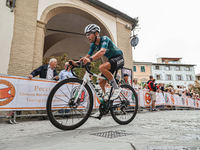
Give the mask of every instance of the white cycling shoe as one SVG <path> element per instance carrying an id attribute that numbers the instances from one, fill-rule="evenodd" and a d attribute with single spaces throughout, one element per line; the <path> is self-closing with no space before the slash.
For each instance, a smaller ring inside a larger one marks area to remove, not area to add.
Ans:
<path id="1" fill-rule="evenodd" d="M 100 111 L 96 112 L 95 114 L 91 115 L 92 117 L 96 118 L 100 117 L 101 113 L 100 115 Z"/>
<path id="2" fill-rule="evenodd" d="M 108 100 L 110 93 L 111 92 L 106 92 L 104 95 L 104 100 Z"/>
<path id="3" fill-rule="evenodd" d="M 94 114 L 90 116 L 93 117 L 97 119 L 101 120 L 102 116 L 103 116 L 100 112 L 101 111 L 99 111 Z"/>
<path id="4" fill-rule="evenodd" d="M 118 98 L 118 96 L 119 96 L 122 89 L 120 88 L 116 89 L 115 89 L 113 93 L 111 98 L 109 99 L 112 100 L 116 100 L 114 99 Z"/>

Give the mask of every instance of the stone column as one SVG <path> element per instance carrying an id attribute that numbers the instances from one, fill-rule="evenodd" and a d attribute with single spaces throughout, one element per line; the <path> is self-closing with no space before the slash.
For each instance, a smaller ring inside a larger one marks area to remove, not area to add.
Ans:
<path id="1" fill-rule="evenodd" d="M 38 4 L 38 0 L 17 0 L 16 2 L 16 6 L 14 14 L 14 30 L 12 42 L 11 46 L 10 59 L 9 63 L 8 74 L 13 75 L 21 76 L 25 76 L 29 75 L 33 68 L 34 49 L 35 45 L 35 40 L 36 30 L 37 20 Z"/>
<path id="2" fill-rule="evenodd" d="M 38 21 L 37 22 L 37 27 L 36 29 L 35 44 L 33 58 L 33 66 L 32 70 L 33 70 L 37 68 L 42 65 L 43 61 L 43 53 L 44 41 L 46 29 L 46 24 L 42 22 Z"/>
<path id="3" fill-rule="evenodd" d="M 132 48 L 130 43 L 131 31 L 131 30 L 125 28 L 125 24 L 121 23 L 122 22 L 117 22 L 117 47 L 123 51 L 123 53 L 125 60 L 125 65 L 124 67 L 132 69 L 133 67 L 132 51 Z"/>

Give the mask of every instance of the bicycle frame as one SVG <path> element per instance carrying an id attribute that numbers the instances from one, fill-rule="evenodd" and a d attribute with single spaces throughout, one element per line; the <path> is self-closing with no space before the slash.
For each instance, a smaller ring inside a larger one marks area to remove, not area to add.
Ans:
<path id="1" fill-rule="evenodd" d="M 75 99 L 74 103 L 76 103 L 79 97 L 82 92 L 83 89 L 86 83 L 87 85 L 88 83 L 89 87 L 93 90 L 91 91 L 95 91 L 94 92 L 100 101 L 101 98 L 102 100 L 102 95 L 96 87 L 94 83 L 92 81 L 89 76 L 89 74 L 86 70 L 86 72 L 82 80 L 83 80 L 83 81 L 82 85 L 79 85 L 78 90 L 77 89 L 73 96 L 74 97 L 75 97 Z M 94 73 L 93 72 L 93 76 L 106 80 L 107 80 L 107 79 L 98 75 Z M 75 96 L 76 95 L 76 98 Z"/>

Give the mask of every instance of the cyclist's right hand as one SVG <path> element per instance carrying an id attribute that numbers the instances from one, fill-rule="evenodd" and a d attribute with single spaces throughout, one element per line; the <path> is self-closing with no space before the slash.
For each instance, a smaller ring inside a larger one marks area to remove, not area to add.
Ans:
<path id="1" fill-rule="evenodd" d="M 77 65 L 73 60 L 69 60 L 69 65 L 77 66 L 75 65 Z"/>

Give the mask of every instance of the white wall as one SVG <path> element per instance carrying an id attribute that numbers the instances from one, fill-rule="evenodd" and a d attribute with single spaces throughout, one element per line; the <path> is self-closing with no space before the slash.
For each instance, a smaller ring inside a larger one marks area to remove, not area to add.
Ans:
<path id="1" fill-rule="evenodd" d="M 10 7 L 9 9 L 6 5 L 6 0 L 0 0 L 0 61 L 1 59 L 0 72 L 2 74 L 7 74 L 9 62 L 10 54 L 11 44 L 13 36 L 13 32 L 14 18 L 14 12 L 10 12 Z"/>
<path id="2" fill-rule="evenodd" d="M 63 3 L 73 4 L 83 8 L 95 15 L 98 16 L 99 19 L 103 21 L 106 26 L 107 26 L 111 33 L 114 39 L 113 43 L 114 42 L 117 46 L 117 32 L 116 23 L 117 19 L 97 9 L 89 5 L 77 0 L 47 0 L 49 1 L 40 0 L 39 2 L 38 9 L 38 13 L 37 20 L 40 20 L 42 14 L 45 9 L 49 6 L 54 4 Z"/>

